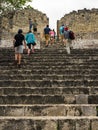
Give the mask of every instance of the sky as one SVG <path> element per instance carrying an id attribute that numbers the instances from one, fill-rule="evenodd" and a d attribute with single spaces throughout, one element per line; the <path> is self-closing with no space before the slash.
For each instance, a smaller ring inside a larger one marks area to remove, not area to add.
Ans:
<path id="1" fill-rule="evenodd" d="M 31 4 L 31 5 L 34 9 L 38 9 L 40 11 L 46 14 L 49 19 L 49 25 L 51 29 L 56 29 L 56 24 L 57 20 L 60 20 L 64 15 L 69 13 L 73 11 L 74 9 L 75 11 L 86 8 L 87 9 L 98 8 L 98 0 L 33 0 Z"/>

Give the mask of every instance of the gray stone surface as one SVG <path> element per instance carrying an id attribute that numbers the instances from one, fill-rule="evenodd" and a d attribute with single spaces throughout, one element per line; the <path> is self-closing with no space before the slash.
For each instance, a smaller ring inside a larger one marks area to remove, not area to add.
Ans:
<path id="1" fill-rule="evenodd" d="M 82 39 L 76 39 L 78 40 L 74 40 L 72 44 L 73 49 L 82 49 L 87 48 L 85 49 L 89 48 L 93 48 L 91 49 L 96 48 L 98 48 L 98 39 L 84 39 L 80 40 Z M 11 39 L 5 40 L 1 40 L 0 45 L 0 47 L 13 47 L 13 38 Z M 38 40 L 37 45 L 35 47 L 36 49 L 40 49 L 41 43 L 39 41 L 40 41 L 38 37 Z M 57 44 L 57 46 L 58 46 L 58 45 Z"/>
<path id="2" fill-rule="evenodd" d="M 88 104 L 88 95 L 80 94 L 76 96 L 76 104 Z"/>
<path id="3" fill-rule="evenodd" d="M 6 48 L 0 48 L 0 57 L 1 55 L 0 62 L 0 130 L 93 130 L 97 130 L 98 112 L 98 50 L 94 49 L 73 49 L 70 55 L 67 54 L 65 49 L 61 45 L 59 49 L 54 46 L 49 46 L 48 48 L 35 50 L 35 53 L 33 53 L 29 56 L 25 53 L 23 54 L 22 67 L 23 68 L 19 68 L 13 65 L 14 59 L 14 50 L 10 48 L 4 49 Z"/>

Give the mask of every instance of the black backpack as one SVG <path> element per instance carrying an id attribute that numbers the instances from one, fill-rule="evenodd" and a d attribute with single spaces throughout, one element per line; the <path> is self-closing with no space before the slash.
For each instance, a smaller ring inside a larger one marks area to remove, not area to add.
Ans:
<path id="1" fill-rule="evenodd" d="M 69 31 L 69 39 L 74 40 L 75 39 L 75 35 L 73 31 Z"/>

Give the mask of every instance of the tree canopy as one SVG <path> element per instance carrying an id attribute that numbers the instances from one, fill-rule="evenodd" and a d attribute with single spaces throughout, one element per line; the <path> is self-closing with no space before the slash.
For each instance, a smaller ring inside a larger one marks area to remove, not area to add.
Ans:
<path id="1" fill-rule="evenodd" d="M 0 0 L 0 15 L 3 14 L 5 13 L 3 12 L 8 12 L 21 8 L 26 5 L 26 3 L 33 1 L 31 0 Z"/>

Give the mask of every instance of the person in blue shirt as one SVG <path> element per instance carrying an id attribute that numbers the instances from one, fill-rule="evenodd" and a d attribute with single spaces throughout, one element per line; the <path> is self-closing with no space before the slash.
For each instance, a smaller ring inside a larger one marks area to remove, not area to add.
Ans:
<path id="1" fill-rule="evenodd" d="M 31 49 L 34 54 L 34 46 L 35 46 L 37 41 L 34 34 L 33 34 L 31 30 L 25 35 L 25 37 L 26 43 L 28 47 L 28 55 L 30 55 Z"/>
<path id="2" fill-rule="evenodd" d="M 59 29 L 60 37 L 62 44 L 64 41 L 64 24 L 62 24 Z"/>

